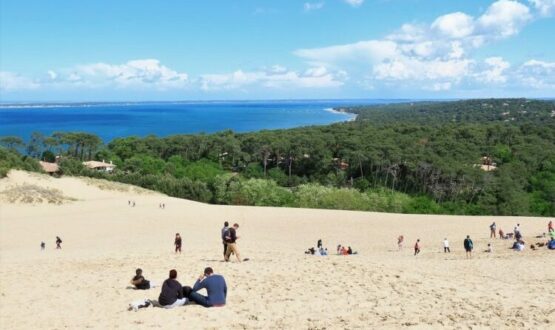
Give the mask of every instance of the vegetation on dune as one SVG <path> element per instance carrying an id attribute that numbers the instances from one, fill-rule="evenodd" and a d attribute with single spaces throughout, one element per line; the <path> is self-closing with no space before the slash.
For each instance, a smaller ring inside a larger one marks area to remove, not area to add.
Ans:
<path id="1" fill-rule="evenodd" d="M 555 216 L 555 106 L 554 102 L 520 99 L 489 99 L 448 102 L 427 102 L 359 107 L 340 109 L 358 114 L 357 121 L 329 125 L 239 134 L 229 131 L 206 135 L 179 135 L 160 138 L 154 136 L 118 138 L 103 146 L 96 136 L 85 133 L 55 133 L 49 138 L 35 133 L 27 145 L 13 137 L 1 138 L 0 170 L 15 167 L 24 169 L 23 163 L 30 161 L 13 151 L 17 149 L 32 157 L 62 155 L 61 169 L 66 174 L 100 177 L 156 190 L 173 196 L 220 204 L 287 206 L 414 213 L 516 215 Z M 93 172 L 80 165 L 84 159 L 111 160 L 118 166 L 112 174 Z M 494 166 L 494 170 L 484 171 L 479 166 L 485 163 Z"/>

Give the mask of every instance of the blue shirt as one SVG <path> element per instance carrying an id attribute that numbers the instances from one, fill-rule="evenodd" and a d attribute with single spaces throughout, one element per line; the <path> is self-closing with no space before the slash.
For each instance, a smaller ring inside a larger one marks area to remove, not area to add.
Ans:
<path id="1" fill-rule="evenodd" d="M 203 281 L 197 280 L 193 288 L 193 291 L 197 291 L 202 289 L 206 289 L 208 294 L 207 301 L 209 305 L 224 305 L 226 302 L 227 290 L 227 286 L 224 278 L 220 275 L 215 274 L 207 277 Z"/>

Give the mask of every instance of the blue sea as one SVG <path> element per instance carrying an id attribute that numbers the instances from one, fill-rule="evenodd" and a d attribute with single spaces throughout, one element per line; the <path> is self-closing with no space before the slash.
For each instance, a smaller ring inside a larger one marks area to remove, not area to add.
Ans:
<path id="1" fill-rule="evenodd" d="M 361 105 L 401 102 L 403 100 L 350 100 L 312 101 L 249 101 L 173 102 L 115 103 L 27 104 L 0 104 L 0 136 L 18 136 L 27 141 L 34 131 L 49 135 L 56 131 L 78 131 L 96 134 L 106 142 L 118 137 L 155 135 L 161 137 L 178 134 L 199 133 L 203 132 L 210 133 L 230 129 L 236 132 L 247 132 L 268 129 L 279 129 L 315 125 L 322 125 L 354 119 L 354 115 L 332 111 L 332 108 Z"/>

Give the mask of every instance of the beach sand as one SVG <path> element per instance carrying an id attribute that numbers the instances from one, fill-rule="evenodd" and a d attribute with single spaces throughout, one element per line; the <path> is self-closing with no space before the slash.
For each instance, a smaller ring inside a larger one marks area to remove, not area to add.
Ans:
<path id="1" fill-rule="evenodd" d="M 555 328 L 555 250 L 530 251 L 529 244 L 540 240 L 533 237 L 546 231 L 547 218 L 407 215 L 341 211 L 207 205 L 103 181 L 65 177 L 60 179 L 13 170 L 8 177 L 0 181 L 0 329 L 159 328 L 164 329 L 357 329 L 414 327 L 423 328 Z M 181 285 L 191 285 L 207 265 L 227 278 L 228 298 L 226 307 L 207 309 L 194 305 L 169 310 L 155 308 L 127 311 L 129 302 L 143 298 L 158 299 L 159 289 L 140 291 L 127 288 L 136 268 L 141 267 L 147 279 L 160 283 L 166 278 L 170 269 L 176 268 Z M 222 263 L 221 227 L 225 220 L 240 223 L 238 246 L 242 255 L 251 261 Z M 519 222 L 528 247 L 521 253 L 508 249 L 513 242 L 489 239 L 489 224 L 494 221 L 508 233 Z M 351 245 L 358 255 L 318 257 L 303 254 L 321 238 L 331 253 L 338 244 Z M 58 190 L 52 202 L 40 196 L 42 190 L 33 190 L 34 198 L 10 202 L 7 195 L 25 188 L 25 184 Z M 471 235 L 476 247 L 473 259 L 466 261 L 462 245 L 466 235 Z M 173 254 L 173 238 L 177 231 L 183 238 L 183 254 Z M 417 238 L 421 239 L 422 253 L 413 257 L 412 246 Z M 397 251 L 396 238 L 400 233 L 405 236 L 405 249 Z M 443 254 L 442 243 L 444 236 L 450 240 L 452 253 Z M 62 250 L 55 250 L 55 236 L 63 238 Z M 495 252 L 488 254 L 483 252 L 489 241 Z M 40 241 L 46 241 L 46 251 L 40 252 Z M 135 207 L 128 206 L 129 199 L 137 202 Z M 166 203 L 166 209 L 159 209 L 159 203 Z"/>

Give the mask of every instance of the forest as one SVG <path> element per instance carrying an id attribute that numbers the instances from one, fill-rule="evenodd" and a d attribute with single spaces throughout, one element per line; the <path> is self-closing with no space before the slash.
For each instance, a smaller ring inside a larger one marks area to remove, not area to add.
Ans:
<path id="1" fill-rule="evenodd" d="M 446 102 L 422 102 L 342 108 L 337 110 L 358 114 L 355 121 L 323 126 L 313 126 L 282 130 L 271 130 L 240 134 L 229 131 L 207 134 L 116 138 L 105 145 L 98 136 L 84 132 L 55 132 L 48 137 L 36 132 L 25 142 L 21 137 L 5 136 L 0 138 L 0 177 L 5 176 L 11 167 L 40 172 L 37 159 L 54 162 L 57 156 L 63 175 L 88 176 L 132 184 L 162 192 L 171 196 L 218 204 L 323 208 L 404 213 L 486 215 L 520 215 L 555 216 L 555 102 L 525 99 L 478 99 Z M 118 167 L 111 173 L 97 172 L 83 167 L 82 160 L 112 161 Z"/>

